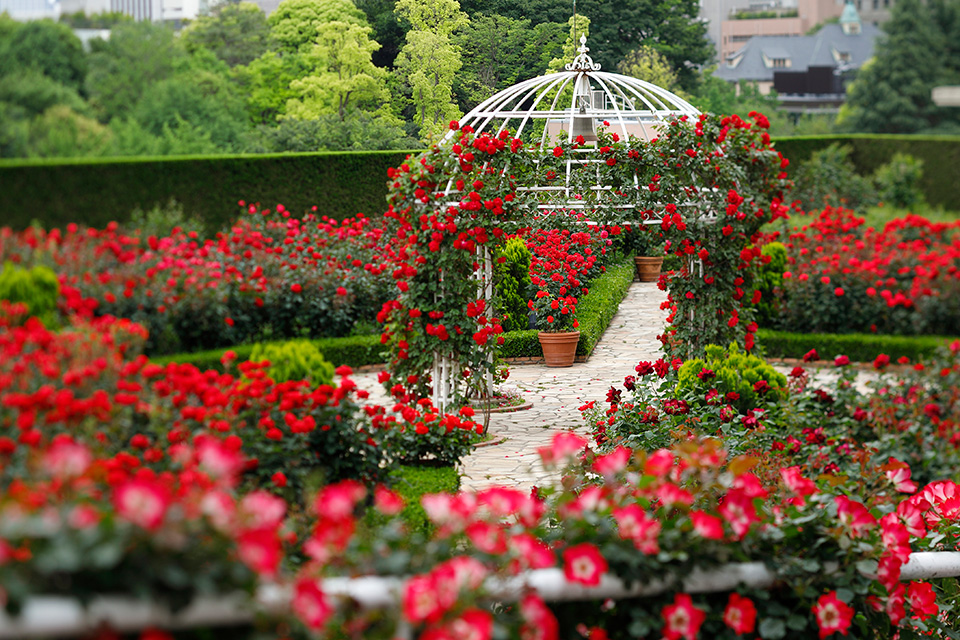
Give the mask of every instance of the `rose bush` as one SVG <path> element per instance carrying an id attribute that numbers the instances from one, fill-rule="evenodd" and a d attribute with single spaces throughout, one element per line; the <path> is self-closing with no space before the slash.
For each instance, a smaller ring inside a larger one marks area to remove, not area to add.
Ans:
<path id="1" fill-rule="evenodd" d="M 775 327 L 797 332 L 874 332 L 896 334 L 955 334 L 960 323 L 960 273 L 957 266 L 960 255 L 960 222 L 934 223 L 914 215 L 890 221 L 882 229 L 864 228 L 864 219 L 845 209 L 828 207 L 818 214 L 794 218 L 808 222 L 793 227 L 789 233 L 773 232 L 766 241 L 780 239 L 789 252 L 779 299 L 780 314 L 774 319 Z"/>
<path id="2" fill-rule="evenodd" d="M 208 241 L 175 228 L 168 237 L 125 235 L 114 223 L 99 231 L 71 225 L 65 230 L 26 229 L 23 233 L 0 228 L 0 260 L 27 267 L 42 265 L 54 269 L 67 292 L 85 299 L 91 313 L 132 319 L 148 329 L 147 353 L 154 354 L 222 347 L 264 339 L 343 336 L 351 333 L 358 321 L 369 321 L 387 295 L 382 275 L 391 261 L 389 245 L 381 246 L 382 231 L 362 216 L 337 222 L 309 213 L 297 218 L 280 206 L 274 210 L 244 207 L 244 216 L 229 230 Z M 82 311 L 64 308 L 64 313 Z"/>

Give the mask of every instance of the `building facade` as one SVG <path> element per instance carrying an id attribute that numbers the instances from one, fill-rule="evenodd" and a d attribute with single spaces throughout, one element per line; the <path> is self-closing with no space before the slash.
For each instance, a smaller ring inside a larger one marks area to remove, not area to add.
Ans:
<path id="1" fill-rule="evenodd" d="M 873 56 L 875 43 L 880 34 L 879 28 L 872 24 L 862 22 L 853 4 L 849 2 L 844 8 L 838 23 L 827 24 L 811 36 L 754 36 L 735 52 L 727 56 L 714 75 L 737 85 L 750 84 L 766 95 L 775 89 L 782 108 L 796 113 L 837 111 L 845 100 L 846 86 L 860 67 Z"/>

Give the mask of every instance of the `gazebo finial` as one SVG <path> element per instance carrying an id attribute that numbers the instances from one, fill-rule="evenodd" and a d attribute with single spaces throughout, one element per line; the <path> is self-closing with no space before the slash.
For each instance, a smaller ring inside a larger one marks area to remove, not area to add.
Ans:
<path id="1" fill-rule="evenodd" d="M 586 45 L 586 36 L 581 34 L 580 41 L 580 45 L 577 49 L 578 54 L 571 63 L 565 64 L 566 71 L 599 71 L 602 66 L 598 63 L 594 63 L 592 59 L 587 53 L 590 49 Z"/>

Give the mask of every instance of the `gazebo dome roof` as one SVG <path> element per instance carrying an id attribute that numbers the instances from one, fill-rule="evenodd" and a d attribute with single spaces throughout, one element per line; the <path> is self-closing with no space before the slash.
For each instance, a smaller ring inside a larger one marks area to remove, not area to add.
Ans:
<path id="1" fill-rule="evenodd" d="M 619 74 L 600 71 L 600 66 L 589 57 L 585 36 L 581 36 L 577 57 L 561 71 L 517 83 L 484 101 L 460 119 L 461 126 L 469 125 L 478 133 L 485 131 L 493 133 L 509 128 L 516 136 L 532 141 L 539 135 L 541 144 L 557 139 L 562 130 L 570 141 L 574 138 L 575 119 L 582 127 L 589 123 L 591 132 L 602 125 L 626 138 L 629 134 L 648 141 L 656 136 L 656 127 L 684 115 L 696 117 L 701 113 L 693 106 L 672 92 L 645 81 Z"/>

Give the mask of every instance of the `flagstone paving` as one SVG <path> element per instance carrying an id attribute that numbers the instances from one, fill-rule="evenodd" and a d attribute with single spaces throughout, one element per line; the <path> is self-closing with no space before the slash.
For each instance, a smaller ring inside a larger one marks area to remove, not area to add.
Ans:
<path id="1" fill-rule="evenodd" d="M 573 429 L 588 435 L 578 407 L 592 400 L 603 401 L 610 386 L 621 382 L 641 360 L 656 360 L 661 343 L 655 337 L 663 331 L 667 312 L 659 310 L 667 295 L 654 284 L 634 282 L 631 286 L 617 313 L 587 362 L 577 363 L 568 368 L 551 368 L 535 364 L 512 365 L 506 385 L 519 391 L 533 406 L 525 411 L 491 414 L 488 431 L 493 441 L 503 439 L 501 443 L 476 448 L 461 464 L 461 486 L 465 489 L 479 489 L 496 484 L 505 484 L 523 489 L 540 486 L 558 479 L 540 466 L 537 449 L 548 444 L 556 432 Z M 356 375 L 358 385 L 371 391 L 371 400 L 375 402 L 385 399 L 376 384 L 376 373 Z"/>
<path id="2" fill-rule="evenodd" d="M 588 361 L 565 368 L 552 368 L 536 364 L 512 365 L 506 385 L 519 391 L 532 406 L 529 410 L 491 414 L 488 431 L 494 444 L 477 448 L 461 462 L 461 488 L 469 490 L 477 490 L 497 484 L 506 485 L 526 490 L 558 481 L 559 476 L 542 468 L 537 450 L 551 442 L 554 434 L 560 431 L 574 430 L 584 436 L 589 434 L 578 408 L 592 400 L 602 404 L 611 385 L 621 386 L 624 377 L 633 373 L 637 363 L 643 360 L 653 361 L 662 356 L 657 335 L 663 332 L 667 311 L 659 309 L 666 296 L 655 284 L 634 282 Z M 371 402 L 386 403 L 387 399 L 376 379 L 376 373 L 355 374 L 357 385 L 371 392 Z M 823 384 L 835 376 L 834 370 L 811 370 L 814 383 Z M 857 383 L 860 388 L 870 373 L 860 373 Z M 775 365 L 786 374 L 793 366 Z"/>

